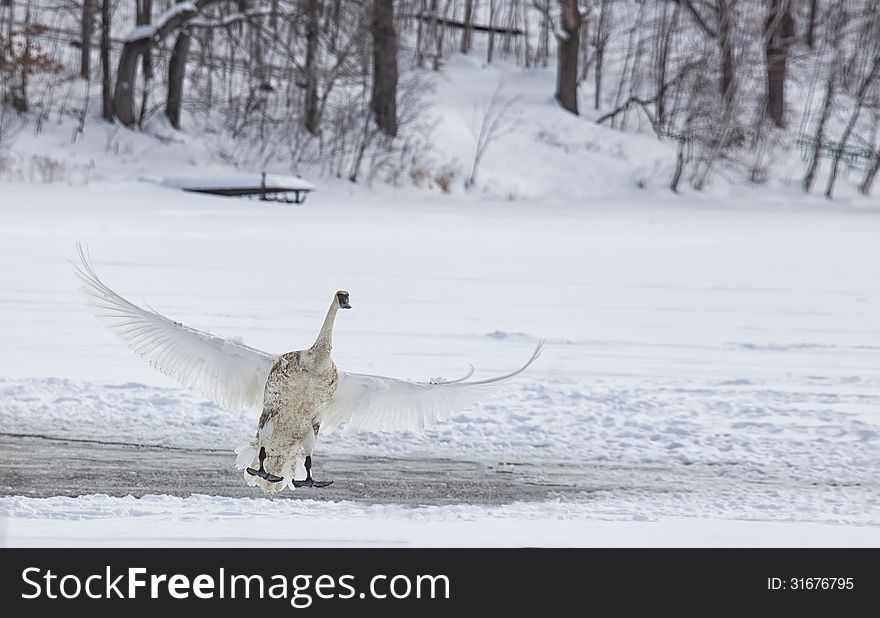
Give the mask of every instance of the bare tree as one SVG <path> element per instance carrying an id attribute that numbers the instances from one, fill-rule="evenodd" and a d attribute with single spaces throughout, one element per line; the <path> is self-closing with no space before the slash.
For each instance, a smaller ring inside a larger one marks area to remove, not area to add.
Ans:
<path id="1" fill-rule="evenodd" d="M 372 93 L 370 106 L 379 127 L 388 137 L 397 136 L 397 108 L 396 104 L 398 75 L 397 58 L 397 35 L 394 28 L 394 13 L 393 0 L 373 0 L 371 25 L 373 44 L 373 70 Z"/>
<path id="2" fill-rule="evenodd" d="M 95 0 L 83 0 L 82 5 L 81 32 L 80 77 L 86 80 L 90 80 L 91 54 L 91 41 L 93 32 Z"/>
<path id="3" fill-rule="evenodd" d="M 802 187 L 805 192 L 810 192 L 815 179 L 824 143 L 825 129 L 832 110 L 835 91 L 835 81 L 836 76 L 833 69 L 829 73 L 827 78 L 824 97 L 820 117 L 818 121 L 815 135 L 813 139 L 813 147 L 811 153 L 810 161 L 802 183 Z"/>
<path id="4" fill-rule="evenodd" d="M 550 33 L 551 29 L 550 6 L 551 0 L 533 0 L 535 7 L 538 8 L 541 14 L 541 21 L 540 34 L 538 46 L 536 53 L 536 66 L 538 63 L 540 57 L 540 63 L 542 67 L 547 68 L 550 55 Z"/>
<path id="5" fill-rule="evenodd" d="M 152 0 L 136 0 L 136 25 L 141 26 L 147 26 L 151 24 L 152 20 Z M 152 63 L 152 53 L 149 47 L 142 53 L 142 66 L 143 76 L 145 80 L 149 80 L 153 78 Z"/>
<path id="6" fill-rule="evenodd" d="M 864 195 L 869 195 L 874 181 L 880 169 L 880 149 L 875 151 L 867 169 L 863 180 L 859 188 L 860 192 Z"/>
<path id="7" fill-rule="evenodd" d="M 877 99 L 871 109 L 872 119 L 872 135 L 867 141 L 869 155 L 865 174 L 862 181 L 859 186 L 859 191 L 865 196 L 870 195 L 871 188 L 876 177 L 880 169 L 880 142 L 878 142 L 878 136 L 880 136 L 880 99 Z"/>
<path id="8" fill-rule="evenodd" d="M 23 113 L 28 111 L 29 107 L 28 89 L 30 72 L 32 68 L 32 8 L 32 0 L 26 0 L 25 5 L 24 24 L 20 32 L 24 40 L 23 51 L 15 60 L 13 67 L 18 73 L 17 78 L 10 86 L 10 91 L 13 107 L 18 111 Z M 14 22 L 14 9 L 10 14 L 10 21 Z M 10 47 L 13 43 L 10 36 Z"/>
<path id="9" fill-rule="evenodd" d="M 847 146 L 850 137 L 855 127 L 862 109 L 868 92 L 880 72 L 880 49 L 874 57 L 870 67 L 862 82 L 856 95 L 852 112 L 834 153 L 825 192 L 825 196 L 831 200 L 839 168 L 844 151 Z"/>
<path id="10" fill-rule="evenodd" d="M 435 47 L 433 67 L 435 71 L 439 70 L 442 62 L 444 45 L 446 37 L 447 26 L 449 22 L 448 17 L 452 2 L 452 0 L 446 0 L 444 4 L 443 12 L 442 16 L 437 16 L 434 21 L 435 28 L 434 31 L 434 39 Z"/>
<path id="11" fill-rule="evenodd" d="M 676 27 L 680 10 L 680 5 L 676 3 L 670 12 L 669 3 L 663 2 L 661 8 L 661 14 L 658 25 L 657 39 L 656 68 L 656 123 L 659 131 L 663 131 L 666 125 L 667 117 L 667 92 L 670 84 L 667 82 L 670 62 L 670 55 L 672 44 L 672 35 Z"/>
<path id="12" fill-rule="evenodd" d="M 809 0 L 809 5 L 808 22 L 806 34 L 806 43 L 811 49 L 815 47 L 815 29 L 818 17 L 818 0 Z"/>
<path id="13" fill-rule="evenodd" d="M 173 127 L 177 129 L 181 129 L 181 112 L 183 96 L 184 81 L 191 40 L 191 33 L 186 29 L 181 29 L 177 36 L 168 65 L 168 81 L 165 112 L 166 116 Z M 182 2 L 187 0 L 177 0 Z"/>
<path id="14" fill-rule="evenodd" d="M 142 126 L 147 110 L 150 85 L 153 78 L 153 69 L 152 46 L 147 46 L 142 53 L 142 73 L 144 84 L 142 90 L 142 95 L 139 115 L 138 116 L 138 126 Z M 149 26 L 152 21 L 152 0 L 138 0 L 136 7 L 136 24 L 139 26 Z"/>
<path id="15" fill-rule="evenodd" d="M 480 164 L 489 146 L 499 138 L 513 129 L 510 119 L 510 110 L 519 99 L 515 97 L 504 97 L 501 85 L 495 91 L 488 104 L 478 111 L 475 108 L 475 117 L 471 129 L 475 144 L 474 156 L 470 173 L 465 182 L 465 188 L 472 188 L 476 182 Z"/>
<path id="16" fill-rule="evenodd" d="M 318 50 L 320 30 L 320 24 L 319 20 L 321 7 L 321 0 L 305 0 L 306 34 L 306 55 L 304 71 L 305 71 L 304 112 L 303 119 L 306 130 L 314 136 L 318 136 L 320 132 L 320 123 L 318 101 Z"/>
<path id="17" fill-rule="evenodd" d="M 679 188 L 681 180 L 686 164 L 689 160 L 690 141 L 683 135 L 677 138 L 676 159 L 676 163 L 670 183 L 670 190 L 674 193 L 679 193 Z"/>
<path id="18" fill-rule="evenodd" d="M 772 121 L 780 128 L 785 128 L 785 93 L 786 69 L 789 53 L 789 48 L 793 44 L 795 35 L 795 25 L 792 13 L 790 0 L 771 0 L 770 6 L 766 20 L 764 37 L 767 77 L 767 93 L 765 105 L 765 111 Z"/>
<path id="19" fill-rule="evenodd" d="M 114 117 L 112 93 L 112 80 L 110 63 L 111 33 L 111 0 L 101 0 L 101 36 L 100 47 L 102 78 L 102 118 L 107 121 L 112 121 Z"/>
<path id="20" fill-rule="evenodd" d="M 472 42 L 472 32 L 473 32 L 475 0 L 464 0 L 464 29 L 463 27 L 460 43 L 460 53 L 467 54 L 470 50 Z"/>
<path id="21" fill-rule="evenodd" d="M 113 95 L 113 114 L 123 125 L 130 126 L 139 121 L 135 114 L 134 93 L 138 62 L 152 46 L 161 41 L 196 15 L 200 7 L 191 3 L 177 4 L 178 9 L 167 12 L 156 25 L 150 28 L 141 28 L 130 34 L 126 40 L 120 55 L 115 88 Z M 206 4 L 211 0 L 201 0 L 200 5 Z"/>
<path id="22" fill-rule="evenodd" d="M 580 45 L 579 39 L 582 22 L 582 17 L 577 0 L 561 0 L 561 30 L 557 36 L 557 45 L 558 49 L 556 98 L 564 109 L 576 115 L 578 114 L 578 98 L 577 94 L 578 80 L 578 65 Z"/>
<path id="23" fill-rule="evenodd" d="M 708 16 L 704 15 L 703 10 L 698 9 L 694 0 L 678 0 L 687 9 L 703 32 L 716 41 L 718 45 L 720 58 L 720 78 L 719 85 L 722 98 L 728 107 L 733 104 L 735 85 L 735 68 L 733 44 L 733 25 L 735 4 L 737 0 L 716 0 L 699 3 L 708 7 Z"/>
<path id="24" fill-rule="evenodd" d="M 5 105 L 0 104 L 0 168 L 2 168 L 3 160 L 3 156 L 20 130 L 21 130 L 23 118 L 19 115 L 14 113 Z"/>
<path id="25" fill-rule="evenodd" d="M 595 28 L 594 43 L 595 54 L 594 59 L 594 109 L 599 111 L 600 107 L 603 75 L 605 54 L 611 35 L 611 4 L 610 0 L 601 0 L 599 8 L 598 21 Z"/>
<path id="26" fill-rule="evenodd" d="M 495 40 L 495 32 L 494 30 L 496 15 L 501 0 L 488 0 L 489 6 L 488 24 L 490 29 L 488 38 L 487 53 L 487 63 L 491 64 L 494 56 Z"/>

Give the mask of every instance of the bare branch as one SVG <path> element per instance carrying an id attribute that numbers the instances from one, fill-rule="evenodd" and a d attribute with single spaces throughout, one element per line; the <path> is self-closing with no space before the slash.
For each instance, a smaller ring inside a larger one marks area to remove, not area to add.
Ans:
<path id="1" fill-rule="evenodd" d="M 704 17 L 700 13 L 696 8 L 692 1 L 693 0 L 678 0 L 679 4 L 685 7 L 691 14 L 700 27 L 710 36 L 716 39 L 719 35 L 718 31 L 711 27 Z"/>

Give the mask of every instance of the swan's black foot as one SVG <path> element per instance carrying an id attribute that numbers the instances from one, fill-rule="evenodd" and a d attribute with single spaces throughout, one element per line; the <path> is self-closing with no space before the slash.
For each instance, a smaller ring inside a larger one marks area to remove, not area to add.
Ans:
<path id="1" fill-rule="evenodd" d="M 262 478 L 271 483 L 275 483 L 283 481 L 283 478 L 274 475 L 264 470 L 264 461 L 267 457 L 266 452 L 264 447 L 261 447 L 259 454 L 259 460 L 260 466 L 258 470 L 248 467 L 246 470 L 248 474 Z"/>
<path id="2" fill-rule="evenodd" d="M 307 473 L 307 477 L 303 480 L 293 480 L 293 486 L 296 488 L 307 487 L 322 488 L 331 485 L 334 481 L 315 481 L 311 475 L 311 469 L 312 465 L 311 456 L 307 456 L 304 463 Z"/>
<path id="3" fill-rule="evenodd" d="M 246 470 L 248 474 L 259 477 L 269 482 L 274 483 L 283 481 L 284 479 L 281 477 L 276 476 L 263 470 L 255 470 L 249 467 Z"/>
<path id="4" fill-rule="evenodd" d="M 309 487 L 320 488 L 326 487 L 332 484 L 334 482 L 332 480 L 326 481 L 316 481 L 310 477 L 305 478 L 307 479 L 301 480 L 294 480 L 293 484 L 295 488 Z"/>

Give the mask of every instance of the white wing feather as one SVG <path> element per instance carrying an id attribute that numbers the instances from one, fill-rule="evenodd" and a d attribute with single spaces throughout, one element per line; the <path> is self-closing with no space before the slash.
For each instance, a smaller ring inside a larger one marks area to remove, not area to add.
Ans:
<path id="1" fill-rule="evenodd" d="M 229 411 L 262 406 L 265 383 L 277 356 L 250 347 L 243 344 L 188 327 L 156 312 L 139 307 L 119 295 L 101 281 L 82 248 L 78 246 L 81 264 L 73 264 L 83 285 L 83 289 L 98 318 L 120 339 L 155 368 L 185 386 L 197 389 L 205 396 Z"/>
<path id="2" fill-rule="evenodd" d="M 539 342 L 529 361 L 517 370 L 505 375 L 478 381 L 467 381 L 463 379 L 445 382 L 416 382 L 380 376 L 343 372 L 339 371 L 339 380 L 336 391 L 330 403 L 321 413 L 321 432 L 331 433 L 339 423 L 346 422 L 345 434 L 382 431 L 422 431 L 432 424 L 473 405 L 494 391 L 505 380 L 519 374 L 531 365 L 541 353 L 544 342 Z"/>

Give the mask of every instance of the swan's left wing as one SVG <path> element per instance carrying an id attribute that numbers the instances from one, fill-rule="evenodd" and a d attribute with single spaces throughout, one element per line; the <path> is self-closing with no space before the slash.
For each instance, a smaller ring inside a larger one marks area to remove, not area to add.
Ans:
<path id="1" fill-rule="evenodd" d="M 421 431 L 437 421 L 470 407 L 494 391 L 504 381 L 524 371 L 538 358 L 544 345 L 540 341 L 528 362 L 515 371 L 498 377 L 476 381 L 467 380 L 416 382 L 380 376 L 343 372 L 339 372 L 339 382 L 331 403 L 321 413 L 321 432 L 332 432 L 340 422 L 346 422 L 345 434 L 367 432 L 396 431 Z"/>

